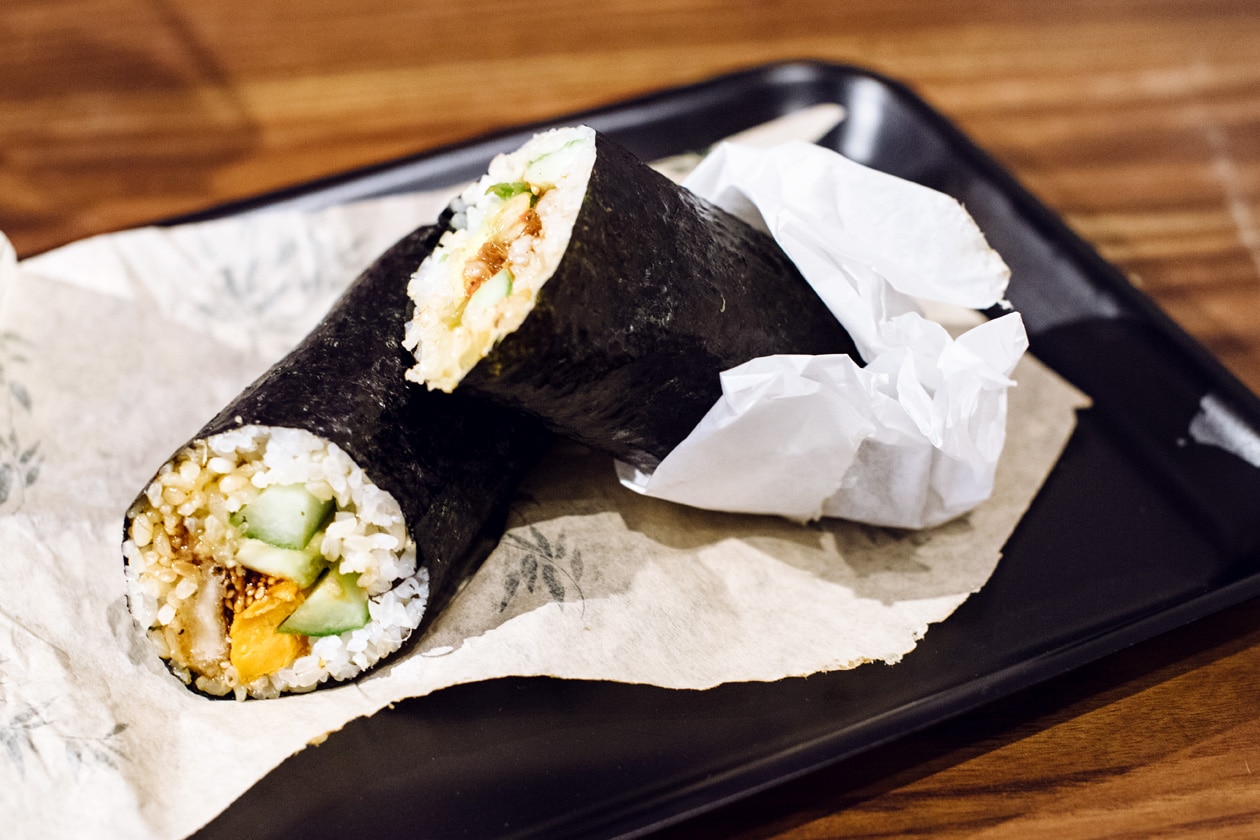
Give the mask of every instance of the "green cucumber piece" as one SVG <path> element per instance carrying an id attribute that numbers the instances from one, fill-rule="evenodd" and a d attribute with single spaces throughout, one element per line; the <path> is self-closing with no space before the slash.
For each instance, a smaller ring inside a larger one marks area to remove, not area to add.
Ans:
<path id="1" fill-rule="evenodd" d="M 367 624 L 370 618 L 367 592 L 357 585 L 358 575 L 354 573 L 344 574 L 335 568 L 330 568 L 314 587 L 303 602 L 278 628 L 278 632 L 311 636 L 329 636 L 360 628 Z"/>
<path id="2" fill-rule="evenodd" d="M 571 140 L 560 147 L 529 162 L 523 175 L 524 179 L 531 184 L 542 186 L 554 186 L 567 171 L 571 163 L 571 155 L 566 153 L 570 148 L 583 142 L 582 140 Z"/>
<path id="3" fill-rule="evenodd" d="M 256 539 L 280 548 L 301 550 L 306 547 L 315 533 L 324 523 L 333 506 L 331 501 L 321 501 L 300 484 L 288 485 L 274 485 L 263 489 L 255 501 L 243 507 L 231 520 L 245 537 Z"/>
<path id="4" fill-rule="evenodd" d="M 464 309 L 463 317 L 466 318 L 470 315 L 491 308 L 510 294 L 513 283 L 513 275 L 509 269 L 505 268 L 498 272 L 476 289 L 467 302 Z"/>
<path id="5" fill-rule="evenodd" d="M 531 191 L 530 183 L 522 181 L 504 182 L 494 184 L 487 188 L 486 194 L 493 194 L 505 201 L 519 194 Z"/>
<path id="6" fill-rule="evenodd" d="M 327 565 L 326 560 L 319 549 L 324 535 L 322 531 L 314 534 L 304 549 L 293 549 L 281 548 L 259 539 L 244 538 L 238 548 L 234 558 L 240 565 L 259 573 L 294 581 L 301 588 L 305 589 L 313 584 Z"/>

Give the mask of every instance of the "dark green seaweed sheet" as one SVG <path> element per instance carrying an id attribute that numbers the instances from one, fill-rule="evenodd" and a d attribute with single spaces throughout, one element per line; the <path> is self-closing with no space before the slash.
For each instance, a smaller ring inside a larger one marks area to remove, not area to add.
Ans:
<path id="1" fill-rule="evenodd" d="M 848 353 L 861 362 L 851 339 L 773 239 L 656 173 L 606 136 L 596 134 L 596 163 L 566 252 L 524 323 L 471 370 L 456 391 L 477 394 L 537 416 L 555 431 L 645 469 L 651 469 L 689 433 L 720 396 L 719 372 L 764 355 Z"/>
<path id="2" fill-rule="evenodd" d="M 474 571 L 500 536 L 507 507 L 521 477 L 551 445 L 551 435 L 531 418 L 455 395 L 432 392 L 404 380 L 411 356 L 401 346 L 402 327 L 410 314 L 406 286 L 411 271 L 433 248 L 441 229 L 431 226 L 414 231 L 387 251 L 353 283 L 320 324 L 289 354 L 236 397 L 194 437 L 194 441 L 244 425 L 302 428 L 345 449 L 372 482 L 398 500 L 417 548 L 418 565 L 429 569 L 430 597 L 422 627 L 430 623 L 463 580 Z"/>

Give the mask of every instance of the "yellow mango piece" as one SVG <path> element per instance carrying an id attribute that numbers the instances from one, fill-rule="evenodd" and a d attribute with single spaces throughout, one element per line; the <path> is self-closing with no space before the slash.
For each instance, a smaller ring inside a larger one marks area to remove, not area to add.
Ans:
<path id="1" fill-rule="evenodd" d="M 231 641 L 230 660 L 236 670 L 240 684 L 247 684 L 260 677 L 274 672 L 290 664 L 305 652 L 308 642 L 305 637 L 278 633 L 277 628 L 302 602 L 301 592 L 295 582 L 283 581 L 269 587 L 265 595 L 234 616 L 229 633 Z"/>

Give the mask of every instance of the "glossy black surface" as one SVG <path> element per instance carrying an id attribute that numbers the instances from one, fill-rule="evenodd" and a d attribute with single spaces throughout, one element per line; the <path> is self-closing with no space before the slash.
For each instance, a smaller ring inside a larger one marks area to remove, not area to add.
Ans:
<path id="1" fill-rule="evenodd" d="M 201 838 L 630 837 L 840 760 L 1055 676 L 1131 644 L 1260 594 L 1259 470 L 1227 452 L 1190 441 L 1187 427 L 1209 393 L 1255 434 L 1260 427 L 1260 402 L 966 138 L 904 87 L 857 68 L 808 63 L 767 67 L 553 122 L 584 121 L 612 134 L 647 159 L 705 146 L 724 136 L 812 103 L 839 102 L 850 116 L 825 142 L 862 162 L 953 194 L 963 201 L 1014 271 L 1009 297 L 1023 313 L 1035 352 L 1094 398 L 1053 474 L 1009 542 L 993 580 L 895 667 L 878 666 L 768 684 L 737 684 L 700 692 L 542 679 L 508 679 L 452 688 L 351 725 L 282 765 L 203 831 Z M 530 127 L 202 215 L 207 217 L 278 204 L 307 207 L 472 178 L 494 152 L 516 146 L 538 126 Z"/>

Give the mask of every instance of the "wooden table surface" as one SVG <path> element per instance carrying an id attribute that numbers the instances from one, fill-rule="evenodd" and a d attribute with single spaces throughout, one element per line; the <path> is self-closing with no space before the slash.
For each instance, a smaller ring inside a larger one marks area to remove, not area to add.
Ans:
<path id="1" fill-rule="evenodd" d="M 1216 355 L 1253 391 L 1260 391 L 1260 5 L 1254 0 L 938 0 L 929 4 L 904 0 L 617 0 L 597 5 L 572 0 L 401 2 L 377 0 L 5 0 L 0 5 L 0 226 L 22 254 L 510 126 L 769 61 L 807 57 L 865 65 L 908 83 L 986 148 Z M 1260 837 L 1260 604 L 1250 603 L 1155 639 L 983 710 L 663 832 L 667 838 L 977 837 Z"/>

